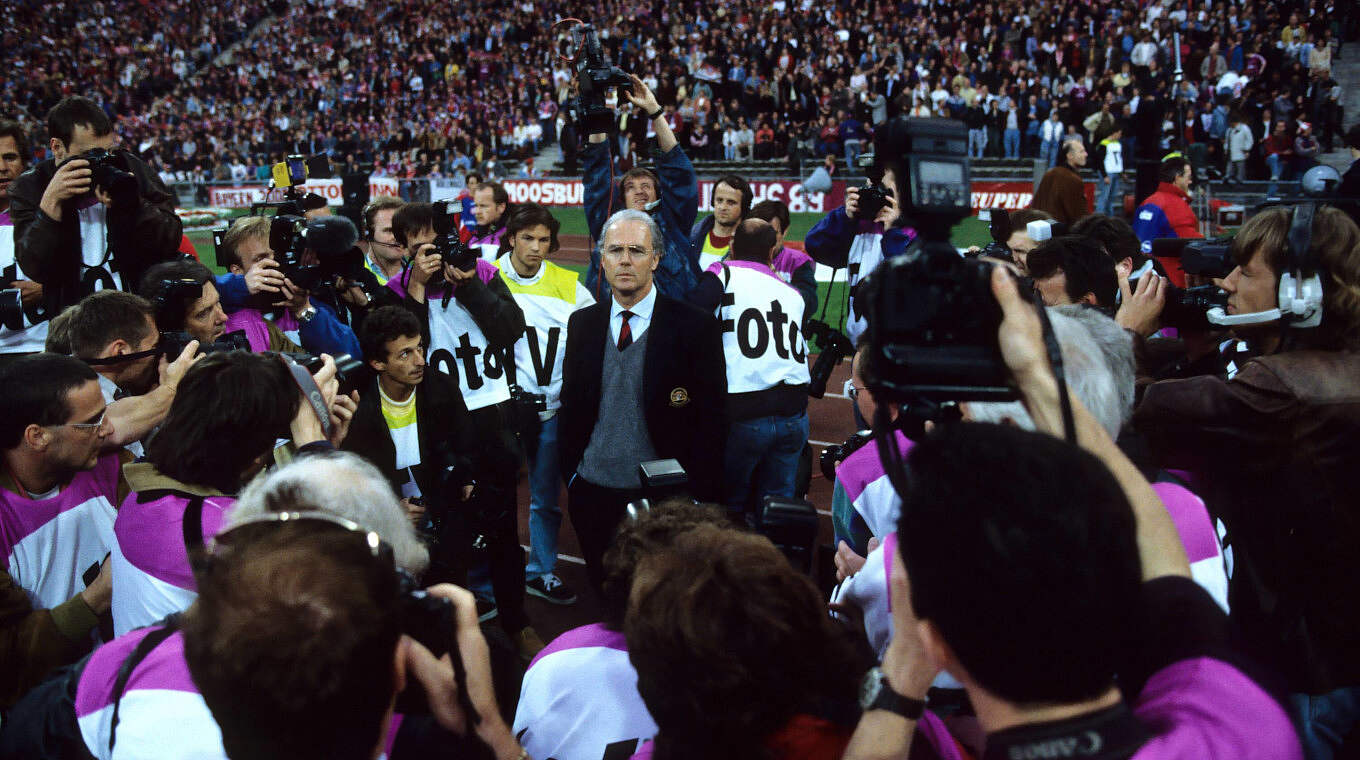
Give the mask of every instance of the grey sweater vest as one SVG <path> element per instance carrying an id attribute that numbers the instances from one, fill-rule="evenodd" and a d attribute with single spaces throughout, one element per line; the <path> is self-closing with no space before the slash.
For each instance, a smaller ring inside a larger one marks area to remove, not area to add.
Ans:
<path id="1" fill-rule="evenodd" d="M 621 489 L 637 488 L 641 485 L 636 468 L 641 462 L 656 459 L 656 454 L 646 426 L 643 393 L 643 380 L 646 345 L 651 334 L 650 328 L 620 352 L 606 330 L 601 383 L 600 404 L 596 423 L 577 472 L 589 482 L 599 486 Z"/>

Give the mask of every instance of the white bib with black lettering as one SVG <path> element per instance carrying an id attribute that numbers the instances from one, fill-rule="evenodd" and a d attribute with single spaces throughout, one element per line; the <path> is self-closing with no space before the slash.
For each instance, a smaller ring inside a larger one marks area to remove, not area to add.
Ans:
<path id="1" fill-rule="evenodd" d="M 0 353 L 27 353 L 44 351 L 49 325 L 45 318 L 38 316 L 38 322 L 34 322 L 35 312 L 26 307 L 10 321 L 0 320 Z M 21 280 L 28 279 L 18 266 L 14 252 L 14 226 L 7 224 L 0 224 L 0 274 L 9 274 L 7 270 L 13 265 L 13 280 Z M 4 279 L 0 284 L 0 288 L 8 288 L 12 280 Z"/>
<path id="2" fill-rule="evenodd" d="M 468 310 L 455 299 L 449 299 L 446 309 L 441 299 L 432 298 L 428 301 L 431 348 L 428 361 L 434 368 L 457 379 L 467 408 L 473 410 L 503 402 L 511 398 L 500 352 L 488 351 L 488 341 Z"/>
<path id="3" fill-rule="evenodd" d="M 516 383 L 527 392 L 545 395 L 548 412 L 554 411 L 561 407 L 562 370 L 569 318 L 576 310 L 594 304 L 594 299 L 579 281 L 575 272 L 545 261 L 534 278 L 524 278 L 516 273 L 507 254 L 496 261 L 496 266 L 502 270 L 501 277 L 524 314 L 526 325 L 525 334 L 515 343 Z"/>
<path id="4" fill-rule="evenodd" d="M 721 323 L 729 394 L 767 390 L 779 384 L 802 385 L 810 382 L 807 360 L 807 345 L 801 329 L 805 304 L 798 291 L 780 279 L 767 266 L 753 262 L 729 260 L 715 264 L 708 269 L 725 282 L 725 291 L 716 314 Z"/>
<path id="5" fill-rule="evenodd" d="M 867 320 L 858 307 L 857 294 L 859 283 L 876 269 L 883 259 L 881 244 L 882 232 L 865 232 L 857 235 L 853 240 L 847 256 L 847 272 L 850 291 L 849 310 L 846 321 L 846 333 L 852 344 L 857 343 L 860 335 L 867 329 Z"/>

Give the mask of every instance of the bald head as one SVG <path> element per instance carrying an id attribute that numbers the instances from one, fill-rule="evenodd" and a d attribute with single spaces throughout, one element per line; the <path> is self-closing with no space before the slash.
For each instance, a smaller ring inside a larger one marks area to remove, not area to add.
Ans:
<path id="1" fill-rule="evenodd" d="M 749 218 L 738 224 L 734 233 L 731 245 L 730 257 L 737 260 L 760 262 L 768 265 L 773 259 L 778 241 L 778 235 L 772 226 L 766 221 L 761 219 Z"/>

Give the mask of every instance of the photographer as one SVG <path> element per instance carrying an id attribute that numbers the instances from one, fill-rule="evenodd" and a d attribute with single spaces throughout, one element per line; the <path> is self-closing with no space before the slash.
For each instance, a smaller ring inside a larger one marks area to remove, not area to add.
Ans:
<path id="1" fill-rule="evenodd" d="M 503 239 L 506 233 L 507 213 L 509 206 L 509 196 L 503 185 L 496 181 L 479 182 L 472 191 L 473 204 L 472 208 L 475 224 L 470 231 L 470 238 L 466 241 L 469 246 L 479 251 L 482 259 L 492 263 L 499 255 Z"/>
<path id="2" fill-rule="evenodd" d="M 525 316 L 526 334 L 515 344 L 514 365 L 515 381 L 526 397 L 516 412 L 516 422 L 529 465 L 531 561 L 526 571 L 528 593 L 556 604 L 572 604 L 577 597 L 554 573 L 562 516 L 558 504 L 560 481 L 557 410 L 561 407 L 563 361 L 568 338 L 568 320 L 574 312 L 595 302 L 576 274 L 545 259 L 557 250 L 560 224 L 544 206 L 530 203 L 519 206 L 511 216 L 502 246 L 509 249 L 495 264 Z M 523 407 L 528 398 L 536 398 L 537 404 Z"/>
<path id="3" fill-rule="evenodd" d="M 1236 323 L 1231 330 L 1257 357 L 1239 364 L 1231 380 L 1209 375 L 1151 384 L 1132 420 L 1162 464 L 1191 470 L 1204 486 L 1208 505 L 1227 526 L 1236 565 L 1229 590 L 1234 616 L 1252 655 L 1282 672 L 1288 684 L 1291 708 L 1310 757 L 1332 757 L 1337 741 L 1326 737 L 1346 736 L 1356 717 L 1347 707 L 1360 680 L 1360 661 L 1352 644 L 1360 633 L 1360 619 L 1354 599 L 1360 578 L 1349 554 L 1360 537 L 1353 520 L 1353 453 L 1360 426 L 1353 390 L 1360 381 L 1360 308 L 1354 295 L 1360 287 L 1360 229 L 1340 210 L 1319 206 L 1310 229 L 1292 230 L 1293 218 L 1288 208 L 1270 208 L 1251 218 L 1233 240 L 1231 254 L 1237 266 L 1221 284 L 1229 296 L 1224 316 Z M 1282 302 L 1280 294 L 1295 296 L 1293 287 L 1281 287 L 1281 277 L 1301 278 L 1297 268 L 1304 258 L 1313 261 L 1321 282 L 1320 301 Z M 1291 250 L 1292 238 L 1310 239 L 1307 249 Z M 1339 709 L 1335 723 L 1323 721 L 1332 703 Z M 1311 328 L 1310 309 L 1320 310 L 1320 324 Z"/>
<path id="4" fill-rule="evenodd" d="M 1055 438 L 1065 433 L 1062 391 L 1050 367 L 1040 318 L 1002 267 L 991 272 L 991 287 L 1004 315 L 998 334 L 999 351 L 1040 434 L 975 423 L 947 424 L 917 443 L 907 461 L 912 485 L 898 523 L 897 551 L 888 557 L 894 634 L 881 667 L 865 676 L 864 711 L 845 758 L 901 757 L 908 751 L 922 715 L 927 688 L 942 668 L 963 683 L 995 757 L 1036 757 L 1071 746 L 1094 758 L 1194 758 L 1217 755 L 1259 758 L 1298 758 L 1297 740 L 1281 707 L 1234 663 L 1224 613 L 1194 584 L 1172 520 L 1155 492 L 1080 401 L 1069 395 L 1076 445 Z"/>
<path id="5" fill-rule="evenodd" d="M 568 630 L 548 645 L 542 657 L 535 660 L 525 672 L 513 725 L 514 733 L 533 756 L 561 760 L 599 760 L 621 743 L 629 752 L 656 734 L 656 725 L 637 691 L 637 673 L 629 659 L 623 631 L 637 564 L 669 546 L 675 538 L 703 524 L 731 530 L 731 524 L 721 508 L 675 499 L 658 504 L 621 523 L 616 538 L 604 557 L 603 621 Z M 572 704 L 571 710 L 559 709 L 562 704 Z"/>
<path id="6" fill-rule="evenodd" d="M 636 75 L 631 75 L 632 86 L 625 96 L 655 128 L 658 149 L 656 171 L 638 167 L 625 172 L 615 188 L 612 183 L 612 160 L 605 132 L 591 134 L 584 150 L 585 209 L 591 238 L 596 243 L 584 283 L 598 302 L 609 294 L 609 284 L 602 275 L 599 248 L 607 219 L 614 213 L 625 208 L 646 212 L 653 216 L 662 234 L 660 264 L 656 272 L 655 283 L 660 292 L 673 298 L 683 299 L 695 285 L 699 277 L 698 256 L 690 237 L 698 210 L 698 185 L 693 166 L 678 142 L 654 94 Z"/>
<path id="7" fill-rule="evenodd" d="M 5 310 L 0 312 L 0 363 L 15 357 L 44 350 L 48 326 L 45 311 L 42 307 L 44 290 L 42 285 L 29 279 L 18 266 L 14 256 L 14 227 L 12 222 L 10 193 L 15 181 L 24 171 L 31 154 L 25 129 L 19 122 L 0 119 L 0 288 L 18 290 L 18 301 L 5 301 Z"/>
<path id="8" fill-rule="evenodd" d="M 524 573 L 516 526 L 516 514 L 500 493 L 504 483 L 515 482 L 517 454 L 495 437 L 480 436 L 452 378 L 426 369 L 419 318 L 403 307 L 389 306 L 376 310 L 366 322 L 363 336 L 365 353 L 376 376 L 364 392 L 345 446 L 376 466 L 391 483 L 411 521 L 436 537 L 433 555 L 435 578 L 465 585 L 472 561 L 488 562 L 502 627 L 515 642 L 523 658 L 529 659 L 544 646 L 523 612 Z M 479 536 L 486 547 L 484 556 L 473 547 Z"/>
<path id="9" fill-rule="evenodd" d="M 377 557 L 369 552 L 364 562 L 417 577 L 427 565 L 426 553 L 383 477 L 372 466 L 351 453 L 315 453 L 269 473 L 245 488 L 211 546 L 211 559 L 198 572 L 205 599 L 197 605 L 223 604 L 226 596 L 242 615 L 243 630 L 228 632 L 227 648 L 199 654 L 191 670 L 184 640 L 194 615 L 168 619 L 165 624 L 133 631 L 101 647 L 80 669 L 53 678 L 63 690 L 73 688 L 74 699 L 43 701 L 37 690 L 19 706 L 18 719 L 79 733 L 61 737 L 81 744 L 96 757 L 153 754 L 167 760 L 237 757 L 263 758 L 312 756 L 288 743 L 307 740 L 310 749 L 334 758 L 335 731 L 347 731 L 358 714 L 346 712 L 345 728 L 335 726 L 335 699 L 363 700 L 376 681 L 346 681 L 347 688 L 330 687 L 313 667 L 332 676 L 356 667 L 348 643 L 380 621 L 309 629 L 292 640 L 281 632 L 298 623 L 301 610 L 287 607 L 283 586 L 260 579 L 259 585 L 216 582 L 227 555 L 250 549 L 258 561 L 257 542 L 276 544 L 267 554 L 278 557 L 253 565 L 266 576 L 276 571 L 314 592 L 318 578 L 332 578 L 356 595 L 366 587 L 316 559 L 315 544 L 323 536 L 347 536 L 339 520 L 352 521 L 360 531 L 373 531 L 382 542 Z M 444 751 L 463 751 L 446 732 L 428 736 L 429 716 L 402 715 L 385 725 L 373 742 L 395 760 L 424 757 L 431 748 L 411 741 L 438 738 Z M 206 702 L 244 674 L 280 679 L 264 689 L 254 687 L 226 705 Z M 0 737 L 0 751 L 35 753 L 10 730 Z M 340 540 L 322 555 L 356 560 L 352 545 Z M 338 645 L 339 670 L 315 660 Z M 277 512 L 293 512 L 310 517 L 278 523 L 268 519 Z M 294 699 L 284 713 L 268 700 L 283 693 Z M 263 722 L 241 715 L 256 708 L 270 712 Z M 328 705 L 312 714 L 297 705 L 311 701 Z M 114 690 L 120 670 L 128 674 L 121 696 Z M 494 707 L 477 702 L 478 711 L 494 721 Z M 301 738 L 296 735 L 319 721 L 327 726 Z M 331 647 L 302 648 L 324 636 Z M 241 638 L 259 634 L 268 644 Z M 250 658 L 277 656 L 266 664 Z M 386 653 L 387 670 L 392 669 L 392 653 Z M 322 606 L 309 606 L 308 612 L 321 613 Z M 483 693 L 469 684 L 475 699 Z"/>
<path id="10" fill-rule="evenodd" d="M 234 501 L 233 495 L 266 465 L 279 437 L 290 437 L 297 452 L 328 448 L 343 441 L 356 401 L 338 394 L 335 364 L 328 358 L 314 378 L 328 413 L 336 419 L 329 440 L 322 435 L 314 408 L 279 356 L 232 351 L 207 355 L 187 372 L 163 425 L 148 443 L 145 460 L 125 465 L 123 475 L 132 492 L 122 503 L 114 527 L 117 540 L 112 550 L 114 632 L 119 635 L 185 609 L 197 595 L 189 555 L 195 547 L 185 542 L 205 542 L 216 535 Z"/>
<path id="11" fill-rule="evenodd" d="M 137 295 L 110 290 L 93 293 L 68 310 L 70 347 L 73 355 L 95 369 L 108 410 L 110 433 L 107 443 L 111 446 L 127 446 L 134 455 L 142 455 L 141 440 L 163 420 L 175 397 L 180 380 L 196 359 L 198 343 L 191 340 L 176 357 L 166 357 L 159 347 L 160 334 L 157 329 L 151 304 Z"/>
<path id="12" fill-rule="evenodd" d="M 0 650 L 6 676 L 0 686 L 0 704 L 9 705 L 44 675 L 47 669 L 74 660 L 89 647 L 90 634 L 111 604 L 110 570 L 105 558 L 113 542 L 114 505 L 125 492 L 119 472 L 122 455 L 118 451 L 102 453 L 109 430 L 105 417 L 105 405 L 93 370 L 76 359 L 53 354 L 38 354 L 17 359 L 0 371 L 0 450 L 4 476 L 0 480 L 0 545 L 4 562 L 0 583 Z"/>
<path id="13" fill-rule="evenodd" d="M 175 212 L 175 201 L 156 174 L 131 152 L 114 149 L 116 141 L 110 120 L 98 105 L 85 97 L 71 96 L 63 99 L 48 112 L 47 123 L 54 158 L 38 163 L 10 186 L 16 262 L 28 276 L 44 285 L 44 304 L 52 315 L 96 289 L 132 289 L 150 265 L 176 257 L 182 238 L 182 224 Z"/>
<path id="14" fill-rule="evenodd" d="M 429 366 L 455 379 L 479 438 L 491 446 L 518 453 L 512 425 L 514 418 L 507 368 L 515 342 L 525 333 L 524 316 L 495 265 L 477 257 L 475 251 L 455 245 L 456 227 L 450 218 L 437 218 L 434 205 L 411 202 L 395 212 L 392 233 L 406 247 L 412 263 L 407 272 L 387 284 L 419 318 Z M 516 517 L 517 472 L 482 481 L 485 502 L 495 501 Z M 436 224 L 448 231 L 445 236 L 436 235 Z"/>
<path id="15" fill-rule="evenodd" d="M 817 223 L 809 232 L 805 241 L 805 250 L 816 262 L 836 269 L 847 268 L 846 282 L 849 289 L 849 304 L 846 316 L 845 332 L 853 345 L 866 328 L 866 321 L 858 308 L 856 297 L 859 283 L 873 271 L 883 259 L 883 238 L 888 223 L 896 218 L 895 205 L 892 198 L 868 219 L 862 218 L 860 211 L 860 199 L 867 188 L 847 188 L 845 207 L 833 211 Z M 882 185 L 886 188 L 893 179 L 890 171 L 884 175 Z"/>
<path id="16" fill-rule="evenodd" d="M 1044 241 L 1028 255 L 1029 276 L 1034 279 L 1034 287 L 1046 305 L 1051 306 L 1080 303 L 1095 306 L 1110 314 L 1115 312 L 1118 287 L 1114 261 L 1098 243 L 1078 235 L 1067 235 Z"/>
<path id="17" fill-rule="evenodd" d="M 352 329 L 341 322 L 327 304 L 314 304 L 309 293 L 295 284 L 279 270 L 271 245 L 271 219 L 253 216 L 237 219 L 222 238 L 219 265 L 225 266 L 230 274 L 245 277 L 248 284 L 254 277 L 264 284 L 260 292 L 249 299 L 246 304 L 229 312 L 225 328 L 227 332 L 243 331 L 253 351 L 274 351 L 343 354 L 359 357 L 360 346 Z"/>
<path id="18" fill-rule="evenodd" d="M 802 333 L 804 303 L 799 293 L 776 276 L 771 267 L 775 253 L 781 249 L 775 229 L 764 220 L 750 219 L 736 224 L 728 262 L 715 261 L 704 274 L 689 301 L 721 322 L 726 375 L 728 421 L 723 502 L 736 514 L 754 516 L 765 495 L 793 498 L 801 456 L 809 435 L 807 343 Z"/>

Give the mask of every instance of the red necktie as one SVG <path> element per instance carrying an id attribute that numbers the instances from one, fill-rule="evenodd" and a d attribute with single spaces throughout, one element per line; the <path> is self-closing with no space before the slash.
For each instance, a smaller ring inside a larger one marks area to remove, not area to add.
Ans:
<path id="1" fill-rule="evenodd" d="M 621 314 L 623 321 L 619 334 L 618 341 L 618 350 L 621 351 L 627 348 L 632 342 L 632 335 L 630 325 L 630 320 L 633 315 L 630 311 L 624 310 Z"/>

